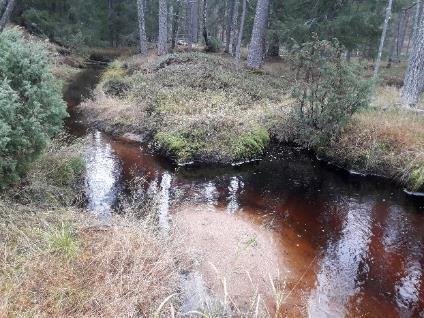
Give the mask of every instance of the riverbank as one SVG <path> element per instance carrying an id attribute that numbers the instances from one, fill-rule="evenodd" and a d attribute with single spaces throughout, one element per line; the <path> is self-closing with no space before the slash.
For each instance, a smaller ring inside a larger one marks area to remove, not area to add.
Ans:
<path id="1" fill-rule="evenodd" d="M 146 59 L 135 56 L 116 61 L 108 68 L 96 90 L 94 99 L 83 104 L 81 110 L 87 117 L 90 124 L 114 135 L 132 134 L 139 141 L 151 143 L 158 151 L 178 164 L 196 163 L 205 164 L 230 164 L 260 158 L 267 149 L 272 138 L 285 142 L 292 142 L 290 135 L 291 120 L 289 115 L 293 105 L 289 94 L 291 73 L 290 66 L 281 61 L 271 61 L 272 67 L 265 65 L 265 71 L 257 72 L 238 67 L 226 57 L 199 53 L 183 53 L 159 58 L 152 56 Z M 351 118 L 339 137 L 327 145 L 314 149 L 318 156 L 343 168 L 364 174 L 378 175 L 394 180 L 411 191 L 423 191 L 424 179 L 424 130 L 424 116 L 400 109 L 396 104 L 399 89 L 383 83 L 376 91 L 369 108 L 356 114 Z"/>
<path id="2" fill-rule="evenodd" d="M 109 317 L 122 316 L 168 317 L 193 311 L 192 315 L 206 314 L 212 317 L 217 317 L 224 312 L 229 315 L 253 312 L 246 304 L 238 300 L 226 301 L 234 296 L 234 291 L 221 295 L 221 286 L 207 286 L 204 293 L 211 302 L 188 303 L 193 291 L 184 288 L 192 274 L 194 260 L 188 235 L 181 224 L 173 226 L 167 234 L 162 232 L 157 218 L 158 214 L 155 198 L 148 202 L 121 197 L 118 209 L 124 216 L 95 217 L 86 207 L 88 202 L 86 174 L 90 160 L 85 139 L 75 139 L 78 133 L 74 136 L 57 136 L 41 156 L 35 161 L 22 179 L 0 194 L 0 245 L 1 249 L 0 276 L 0 316 L 10 317 L 21 315 L 80 317 L 90 315 Z M 269 317 L 274 307 L 270 283 L 267 290 L 261 290 L 261 294 L 245 292 L 244 299 L 258 297 L 256 312 L 260 311 L 262 317 Z M 86 88 L 76 85 L 67 85 L 65 96 L 71 110 L 90 87 L 96 76 L 89 76 Z M 236 226 L 244 223 L 235 217 L 217 212 L 215 220 Z M 261 248 L 256 248 L 260 254 L 269 248 L 266 240 L 261 242 Z M 260 298 L 264 292 L 272 299 L 264 305 Z M 210 258 L 217 258 L 219 251 L 208 248 Z M 235 259 L 225 263 L 230 268 L 235 265 Z M 101 192 L 94 200 L 105 200 Z M 102 179 L 97 181 L 100 188 L 105 186 Z M 208 232 L 218 234 L 216 227 Z M 255 230 L 250 229 L 250 234 L 255 235 Z M 244 264 L 246 258 L 237 261 Z M 112 198 L 111 205 L 118 198 Z M 215 244 L 212 239 L 207 244 Z M 196 282 L 204 283 L 202 278 Z"/>

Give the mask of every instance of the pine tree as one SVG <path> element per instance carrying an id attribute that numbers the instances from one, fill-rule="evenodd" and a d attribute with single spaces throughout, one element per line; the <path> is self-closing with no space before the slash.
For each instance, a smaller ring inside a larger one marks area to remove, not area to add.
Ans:
<path id="1" fill-rule="evenodd" d="M 410 56 L 407 70 L 404 81 L 404 85 L 401 94 L 401 104 L 406 107 L 414 106 L 418 103 L 420 96 L 423 91 L 424 85 L 424 18 L 419 18 L 419 12 L 416 16 L 417 23 L 414 31 L 413 42 Z M 417 1 L 417 12 L 421 11 L 421 1 Z"/>
<path id="2" fill-rule="evenodd" d="M 159 0 L 159 25 L 158 46 L 158 55 L 163 55 L 167 53 L 167 1 L 165 0 Z"/>
<path id="3" fill-rule="evenodd" d="M 259 68 L 262 66 L 263 54 L 264 50 L 265 30 L 267 25 L 269 6 L 269 0 L 258 0 L 255 16 L 251 39 L 248 56 L 247 63 L 249 67 L 255 68 Z"/>
<path id="4" fill-rule="evenodd" d="M 145 24 L 144 7 L 143 0 L 137 0 L 138 17 L 139 31 L 140 52 L 143 55 L 147 55 L 147 41 L 145 28 Z"/>
<path id="5" fill-rule="evenodd" d="M 244 30 L 245 21 L 247 9 L 247 0 L 243 0 L 242 14 L 241 17 L 240 26 L 238 35 L 238 39 L 236 49 L 236 53 L 235 55 L 237 63 L 239 63 L 241 58 L 241 48 Z"/>

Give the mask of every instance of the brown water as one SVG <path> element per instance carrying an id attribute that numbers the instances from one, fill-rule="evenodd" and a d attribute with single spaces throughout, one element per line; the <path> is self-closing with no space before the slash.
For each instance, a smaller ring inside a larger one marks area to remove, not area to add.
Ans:
<path id="1" fill-rule="evenodd" d="M 224 168 L 173 167 L 164 160 L 152 154 L 148 147 L 121 139 L 112 138 L 98 131 L 87 129 L 72 111 L 67 127 L 75 136 L 88 135 L 86 190 L 89 209 L 100 216 L 106 216 L 113 213 L 119 194 L 128 192 L 128 184 L 135 177 L 142 177 L 148 182 L 137 190 L 147 195 L 154 194 L 160 198 L 159 218 L 163 228 L 169 228 L 170 216 L 178 205 L 187 202 L 193 204 L 218 207 L 230 213 L 256 224 L 264 224 L 285 247 L 285 254 L 280 256 L 295 270 L 296 283 L 288 284 L 293 292 L 290 306 L 300 306 L 305 316 L 314 317 L 424 317 L 424 198 L 410 196 L 385 179 L 364 177 L 343 171 L 319 162 L 301 150 L 282 146 L 267 154 L 262 161 L 246 165 Z M 91 91 L 102 69 L 93 67 L 82 73 L 64 94 L 71 108 Z"/>

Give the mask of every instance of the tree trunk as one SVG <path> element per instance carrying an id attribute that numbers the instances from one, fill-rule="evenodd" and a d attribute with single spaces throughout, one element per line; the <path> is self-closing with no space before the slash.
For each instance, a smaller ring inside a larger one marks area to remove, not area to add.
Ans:
<path id="1" fill-rule="evenodd" d="M 186 0 L 186 39 L 189 51 L 192 51 L 192 37 L 193 39 L 192 32 L 191 34 L 193 28 L 192 25 L 192 19 L 191 15 L 192 9 L 192 4 L 191 0 Z"/>
<path id="2" fill-rule="evenodd" d="M 235 0 L 234 3 L 233 14 L 231 19 L 231 23 L 230 42 L 229 47 L 231 55 L 235 56 L 236 43 L 237 37 L 237 27 L 238 23 L 239 7 L 239 0 Z"/>
<path id="3" fill-rule="evenodd" d="M 267 24 L 268 18 L 269 4 L 269 0 L 258 0 L 254 21 L 251 40 L 249 50 L 247 62 L 248 66 L 255 68 L 260 68 L 262 65 L 263 49 L 263 45 L 265 37 L 265 31 Z"/>
<path id="4" fill-rule="evenodd" d="M 7 1 L 8 0 L 0 0 L 0 18 L 2 15 L 2 13 L 6 5 Z"/>
<path id="5" fill-rule="evenodd" d="M 148 51 L 147 46 L 147 41 L 145 27 L 145 20 L 144 7 L 143 0 L 137 0 L 138 21 L 139 27 L 139 32 L 140 50 L 140 54 L 144 56 L 147 55 Z"/>
<path id="6" fill-rule="evenodd" d="M 415 29 L 409 62 L 407 70 L 404 81 L 404 85 L 402 89 L 401 96 L 401 104 L 407 107 L 411 106 L 415 106 L 418 102 L 424 86 L 424 19 L 419 19 L 419 22 Z"/>
<path id="7" fill-rule="evenodd" d="M 391 68 L 392 64 L 394 61 L 396 53 L 396 51 L 398 43 L 399 25 L 398 23 L 397 30 L 393 30 L 393 40 L 390 47 L 389 52 L 388 59 L 387 68 Z M 388 29 L 392 28 L 394 27 L 389 25 Z"/>
<path id="8" fill-rule="evenodd" d="M 422 13 L 422 0 L 417 0 L 416 5 L 416 10 L 414 20 L 414 24 L 412 37 L 412 41 L 414 41 L 417 33 L 417 31 L 421 17 Z"/>
<path id="9" fill-rule="evenodd" d="M 0 25 L 0 33 L 3 31 L 10 18 L 14 8 L 16 0 L 9 0 L 5 9 L 2 15 L 1 14 Z"/>
<path id="10" fill-rule="evenodd" d="M 236 60 L 238 64 L 240 63 L 241 55 L 241 48 L 244 30 L 244 27 L 247 9 L 247 0 L 243 0 L 242 14 L 241 17 L 240 26 L 238 35 L 238 39 L 236 49 Z"/>
<path id="11" fill-rule="evenodd" d="M 158 55 L 163 55 L 167 53 L 167 1 L 165 0 L 159 0 L 159 24 L 158 45 Z"/>
<path id="12" fill-rule="evenodd" d="M 230 49 L 231 33 L 231 28 L 232 18 L 234 10 L 234 1 L 236 0 L 228 0 L 227 5 L 228 6 L 227 10 L 228 16 L 227 16 L 226 35 L 226 39 L 225 44 L 226 42 L 225 51 L 226 53 L 230 53 Z"/>
<path id="13" fill-rule="evenodd" d="M 385 18 L 382 35 L 381 36 L 380 44 L 374 69 L 374 78 L 375 80 L 378 76 L 379 69 L 381 64 L 381 59 L 385 41 L 388 25 L 389 22 L 391 18 L 393 0 L 388 0 L 388 4 L 387 5 Z"/>
<path id="14" fill-rule="evenodd" d="M 279 35 L 275 33 L 277 32 L 273 32 L 271 36 L 270 42 L 268 48 L 268 56 L 273 57 L 278 57 L 280 52 L 280 41 L 278 36 Z"/>
<path id="15" fill-rule="evenodd" d="M 348 49 L 346 52 L 346 60 L 349 64 L 351 61 L 352 53 L 352 49 Z"/>
<path id="16" fill-rule="evenodd" d="M 209 47 L 209 43 L 207 27 L 207 15 L 208 5 L 207 0 L 204 0 L 203 9 L 203 36 L 205 43 L 206 47 Z"/>
<path id="17" fill-rule="evenodd" d="M 190 5 L 191 12 L 190 10 L 191 22 L 191 32 L 192 42 L 197 43 L 198 41 L 199 21 L 199 4 L 198 0 L 191 0 L 192 2 L 191 7 Z"/>
<path id="18" fill-rule="evenodd" d="M 172 29 L 171 44 L 171 48 L 174 49 L 175 49 L 176 45 L 176 37 L 178 33 L 179 26 L 180 10 L 180 2 L 178 1 L 175 6 L 175 11 L 173 16 L 172 17 Z"/>
<path id="19" fill-rule="evenodd" d="M 398 62 L 400 62 L 403 48 L 404 48 L 404 46 L 406 31 L 408 27 L 409 24 L 410 14 L 408 10 L 404 10 L 402 18 L 402 22 L 398 38 L 397 55 Z"/>

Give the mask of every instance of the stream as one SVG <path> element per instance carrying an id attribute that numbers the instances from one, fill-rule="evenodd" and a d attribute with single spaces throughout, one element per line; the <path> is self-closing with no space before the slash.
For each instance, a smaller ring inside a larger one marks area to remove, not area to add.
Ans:
<path id="1" fill-rule="evenodd" d="M 129 185 L 134 178 L 141 177 L 145 183 L 140 191 L 157 194 L 160 200 L 159 217 L 161 226 L 166 229 L 170 226 L 170 219 L 177 206 L 189 202 L 198 206 L 216 207 L 256 224 L 266 224 L 274 239 L 284 245 L 291 252 L 280 255 L 299 272 L 299 284 L 294 286 L 298 301 L 305 309 L 305 315 L 312 317 L 424 317 L 424 198 L 409 196 L 398 186 L 385 179 L 355 175 L 318 161 L 300 149 L 281 146 L 266 154 L 263 160 L 245 165 L 223 168 L 174 167 L 162 158 L 153 154 L 147 146 L 106 135 L 99 131 L 85 127 L 79 115 L 71 110 L 90 94 L 102 71 L 102 67 L 92 65 L 82 72 L 69 86 L 64 95 L 71 115 L 66 124 L 68 131 L 75 136 L 86 136 L 88 140 L 87 151 L 86 193 L 89 210 L 102 218 L 112 214 L 120 194 L 128 192 Z"/>

